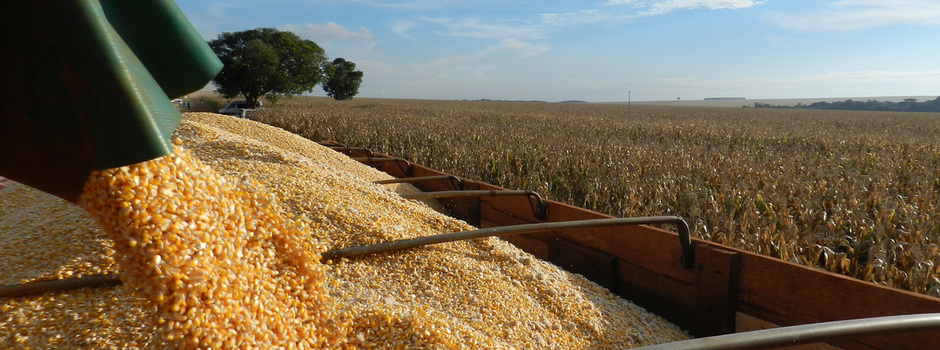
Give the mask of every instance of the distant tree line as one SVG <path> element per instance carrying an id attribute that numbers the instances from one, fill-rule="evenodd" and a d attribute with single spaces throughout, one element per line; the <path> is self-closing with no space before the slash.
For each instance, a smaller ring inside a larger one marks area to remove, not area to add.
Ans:
<path id="1" fill-rule="evenodd" d="M 911 112 L 940 112 L 940 96 L 932 100 L 920 102 L 913 98 L 907 98 L 900 102 L 870 100 L 864 101 L 856 101 L 849 99 L 843 101 L 831 102 L 816 102 L 808 105 L 800 103 L 794 106 L 775 106 L 768 103 L 764 103 L 754 102 L 754 108 L 761 108 L 805 109 L 847 110 L 888 111 Z"/>

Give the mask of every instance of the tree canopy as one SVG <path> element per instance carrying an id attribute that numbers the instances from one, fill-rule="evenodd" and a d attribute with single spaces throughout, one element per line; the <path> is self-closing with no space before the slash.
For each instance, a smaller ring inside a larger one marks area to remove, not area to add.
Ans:
<path id="1" fill-rule="evenodd" d="M 216 92 L 229 99 L 243 94 L 250 106 L 255 106 L 258 98 L 265 95 L 272 99 L 276 99 L 278 95 L 295 95 L 310 90 L 324 78 L 322 67 L 328 63 L 324 50 L 312 41 L 303 39 L 293 33 L 269 28 L 260 28 L 239 32 L 220 34 L 217 39 L 209 41 L 209 45 L 225 66 L 213 80 L 217 88 Z"/>
<path id="2" fill-rule="evenodd" d="M 355 71 L 355 63 L 346 60 L 342 58 L 337 58 L 327 65 L 326 69 L 327 80 L 323 87 L 328 96 L 332 97 L 337 100 L 343 100 L 350 99 L 358 93 L 358 89 L 362 81 L 363 71 Z"/>

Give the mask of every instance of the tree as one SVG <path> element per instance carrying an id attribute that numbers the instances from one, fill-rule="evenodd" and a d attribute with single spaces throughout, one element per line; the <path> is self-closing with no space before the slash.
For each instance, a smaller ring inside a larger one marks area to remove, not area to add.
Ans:
<path id="1" fill-rule="evenodd" d="M 224 33 L 208 44 L 225 66 L 213 80 L 217 88 L 216 91 L 228 99 L 242 94 L 250 106 L 255 106 L 258 98 L 265 95 L 275 101 L 279 95 L 295 95 L 310 90 L 323 79 L 323 73 L 321 69 L 327 62 L 324 50 L 312 41 L 303 39 L 293 33 L 269 28 L 260 28 L 240 32 Z"/>
<path id="2" fill-rule="evenodd" d="M 322 86 L 327 95 L 337 100 L 345 100 L 350 99 L 358 93 L 358 89 L 362 81 L 363 71 L 355 71 L 355 63 L 346 60 L 342 58 L 337 58 L 331 63 L 327 64 L 325 69 L 328 81 Z"/>

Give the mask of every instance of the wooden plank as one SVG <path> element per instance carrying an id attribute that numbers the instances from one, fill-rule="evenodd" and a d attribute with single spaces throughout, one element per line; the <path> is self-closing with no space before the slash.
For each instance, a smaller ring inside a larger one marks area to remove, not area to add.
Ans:
<path id="1" fill-rule="evenodd" d="M 717 248 L 710 246 L 701 245 L 697 250 L 695 266 L 696 273 L 694 287 L 697 294 L 696 307 L 692 310 L 694 322 L 693 334 L 700 337 L 733 333 L 735 329 L 735 320 L 737 299 L 739 258 L 736 252 Z"/>
<path id="2" fill-rule="evenodd" d="M 559 236 L 582 245 L 603 251 L 624 260 L 643 267 L 649 271 L 691 284 L 694 280 L 694 271 L 690 269 L 684 269 L 678 261 L 681 254 L 681 249 L 677 235 L 664 234 L 657 230 L 644 226 L 623 226 L 621 227 L 574 229 L 559 232 Z"/>
<path id="3" fill-rule="evenodd" d="M 617 264 L 617 258 L 598 250 L 585 247 L 563 239 L 555 239 L 548 242 L 549 253 L 548 260 L 558 266 L 570 272 L 579 274 L 599 285 L 604 287 L 612 292 L 617 293 L 616 274 Z"/>
<path id="4" fill-rule="evenodd" d="M 677 280 L 661 274 L 653 272 L 643 267 L 622 259 L 617 260 L 617 294 L 622 297 L 675 324 L 684 329 L 690 329 L 694 326 L 690 311 L 694 306 L 692 302 L 696 296 L 690 283 Z"/>
<path id="5" fill-rule="evenodd" d="M 741 312 L 737 312 L 735 315 L 736 332 L 744 332 L 767 329 L 776 328 L 781 327 L 777 325 Z M 804 344 L 796 346 L 791 346 L 774 348 L 780 350 L 840 350 L 841 348 L 825 343 L 814 343 L 812 344 Z"/>
<path id="6" fill-rule="evenodd" d="M 881 286 L 840 275 L 767 257 L 748 253 L 741 254 L 739 280 L 739 311 L 782 326 L 871 317 L 933 312 L 940 312 L 940 299 L 914 293 Z M 864 342 L 848 341 L 832 342 L 840 347 L 852 349 L 863 349 L 869 346 L 884 349 L 920 349 L 925 344 L 940 344 L 940 332 L 921 332 L 920 334 L 888 335 L 864 338 Z"/>
<path id="7" fill-rule="evenodd" d="M 537 239 L 525 237 L 527 235 L 510 235 L 502 238 L 506 241 L 542 260 L 549 260 L 549 246 L 547 242 Z"/>
<path id="8" fill-rule="evenodd" d="M 418 167 L 429 170 L 431 169 L 411 163 L 407 163 L 400 161 L 384 161 L 382 162 L 372 163 L 366 162 L 365 165 L 370 165 L 381 171 L 385 172 L 395 177 L 411 177 L 416 176 L 415 172 Z M 387 155 L 381 154 L 374 154 L 373 157 L 376 158 L 384 157 L 389 158 L 394 158 Z"/>
<path id="9" fill-rule="evenodd" d="M 529 196 L 484 196 L 478 197 L 480 202 L 479 204 L 480 216 L 485 217 L 487 221 L 502 223 L 502 225 L 513 225 L 542 222 L 535 218 L 532 205 L 536 202 Z M 487 188 L 480 188 L 485 190 Z"/>

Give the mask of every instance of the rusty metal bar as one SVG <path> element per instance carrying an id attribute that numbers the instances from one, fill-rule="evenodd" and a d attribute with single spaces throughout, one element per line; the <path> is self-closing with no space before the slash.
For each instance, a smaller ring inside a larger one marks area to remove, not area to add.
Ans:
<path id="1" fill-rule="evenodd" d="M 370 156 L 366 157 L 351 157 L 351 159 L 361 162 L 365 163 L 372 162 L 404 162 L 410 165 L 411 163 L 407 160 L 402 158 L 382 156 Z"/>
<path id="2" fill-rule="evenodd" d="M 361 151 L 365 152 L 370 155 L 370 156 L 374 154 L 371 150 L 371 149 L 360 147 L 356 147 L 336 146 L 326 146 L 333 150 L 339 152 L 348 152 Z"/>
<path id="3" fill-rule="evenodd" d="M 526 190 L 460 190 L 458 191 L 442 191 L 401 194 L 402 198 L 411 199 L 444 198 L 465 197 L 492 196 L 527 196 L 535 199 L 535 203 L 530 202 L 530 206 L 533 212 L 533 216 L 538 220 L 545 220 L 546 216 L 547 205 L 537 192 Z"/>
<path id="4" fill-rule="evenodd" d="M 4 285 L 0 287 L 0 298 L 9 298 L 40 294 L 48 292 L 62 291 L 87 287 L 93 287 L 109 285 L 116 285 L 121 283 L 120 279 L 118 274 L 97 274 L 77 277 L 73 277 L 54 280 L 49 280 L 37 281 L 20 284 Z"/>
<path id="5" fill-rule="evenodd" d="M 349 157 L 352 159 L 364 163 L 394 162 L 395 162 L 401 171 L 405 174 L 410 174 L 411 172 L 412 163 L 407 160 L 402 158 L 393 157 L 377 156 L 379 157 L 371 156 L 366 157 Z M 402 167 L 401 163 L 406 163 L 407 169 Z"/>
<path id="6" fill-rule="evenodd" d="M 689 226 L 682 218 L 675 216 L 656 216 L 654 217 L 619 218 L 542 223 L 495 227 L 477 230 L 456 232 L 416 238 L 385 242 L 372 245 L 352 247 L 331 250 L 321 254 L 323 259 L 338 259 L 408 249 L 426 245 L 488 237 L 549 231 L 575 228 L 602 227 L 633 225 L 672 224 L 677 225 L 682 255 L 679 262 L 684 268 L 691 269 L 694 263 L 694 246 L 690 237 Z"/>
<path id="7" fill-rule="evenodd" d="M 453 184 L 452 188 L 456 190 L 462 188 L 462 181 L 457 177 L 453 175 L 446 175 L 427 176 L 417 177 L 406 177 L 384 180 L 375 181 L 374 183 L 379 184 L 407 183 L 411 183 L 427 181 L 448 180 Z"/>

